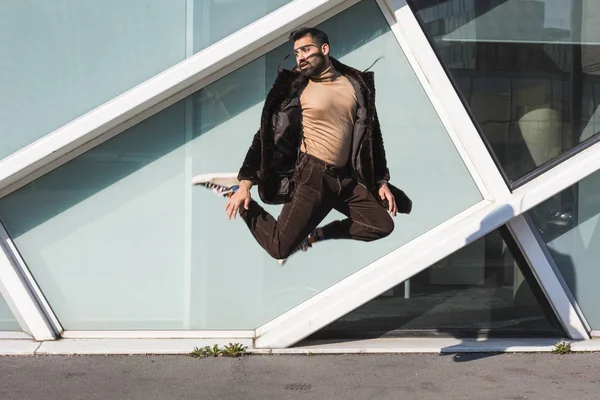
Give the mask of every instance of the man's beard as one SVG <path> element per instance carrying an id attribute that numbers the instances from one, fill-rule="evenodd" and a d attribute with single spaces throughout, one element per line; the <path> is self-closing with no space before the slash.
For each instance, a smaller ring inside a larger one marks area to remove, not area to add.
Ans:
<path id="1" fill-rule="evenodd" d="M 327 68 L 325 56 L 321 53 L 310 56 L 310 63 L 307 59 L 306 63 L 309 65 L 305 68 L 300 70 L 303 76 L 308 77 L 312 77 L 320 75 Z"/>

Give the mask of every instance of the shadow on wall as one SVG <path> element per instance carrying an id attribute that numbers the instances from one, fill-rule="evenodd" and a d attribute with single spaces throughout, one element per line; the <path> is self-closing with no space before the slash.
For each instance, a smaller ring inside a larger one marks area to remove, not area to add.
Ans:
<path id="1" fill-rule="evenodd" d="M 4 198 L 0 199 L 0 215 L 3 223 L 12 237 L 16 238 L 48 220 L 165 157 L 172 156 L 175 151 L 220 125 L 262 102 L 276 75 L 277 65 L 290 50 L 292 45 L 287 43 L 226 76 L 187 98 L 173 105 L 115 137 L 59 167 Z M 377 21 L 368 24 L 356 19 L 367 13 L 372 14 L 375 3 L 371 1 L 363 1 L 350 8 L 352 12 L 344 12 L 318 26 L 329 34 L 332 45 L 332 56 L 340 58 L 386 33 L 390 27 Z M 181 152 L 181 169 L 161 171 L 152 186 L 159 185 L 183 172 L 185 167 L 185 154 Z M 248 127 L 247 137 L 248 147 L 259 124 L 258 118 L 253 127 Z M 105 210 L 97 209 L 90 219 L 102 216 Z M 364 65 L 355 65 L 356 68 L 366 68 L 374 60 L 364 60 Z M 139 195 L 153 188 L 141 185 Z M 360 29 L 347 30 L 347 26 L 360 26 Z M 343 47 L 336 47 L 336 43 L 343 43 Z M 189 123 L 189 109 L 193 123 Z M 291 59 L 286 67 L 293 65 Z M 132 200 L 124 197 L 123 202 Z M 264 74 L 259 80 L 257 74 Z"/>

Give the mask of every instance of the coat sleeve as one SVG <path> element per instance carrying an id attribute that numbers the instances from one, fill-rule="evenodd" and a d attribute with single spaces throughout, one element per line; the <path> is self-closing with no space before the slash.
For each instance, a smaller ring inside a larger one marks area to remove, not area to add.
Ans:
<path id="1" fill-rule="evenodd" d="M 239 171 L 238 176 L 239 181 L 246 180 L 250 181 L 254 184 L 258 183 L 259 178 L 258 173 L 260 169 L 261 164 L 262 144 L 260 134 L 260 130 L 258 130 L 254 136 L 250 147 L 248 150 L 242 165 Z"/>
<path id="2" fill-rule="evenodd" d="M 373 160 L 375 180 L 379 183 L 390 180 L 390 174 L 387 165 L 386 155 L 381 130 L 377 112 L 375 109 L 374 116 L 372 137 L 373 155 Z"/>

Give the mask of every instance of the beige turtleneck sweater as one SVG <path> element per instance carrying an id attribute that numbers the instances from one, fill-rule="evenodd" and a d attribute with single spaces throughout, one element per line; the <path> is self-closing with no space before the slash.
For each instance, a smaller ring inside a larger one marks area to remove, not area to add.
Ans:
<path id="1" fill-rule="evenodd" d="M 356 119 L 357 105 L 357 98 L 354 88 L 347 78 L 331 66 L 319 76 L 312 77 L 300 97 L 305 141 L 305 147 L 303 143 L 301 150 L 329 164 L 340 167 L 346 165 L 350 155 L 354 123 Z"/>
<path id="2" fill-rule="evenodd" d="M 317 77 L 311 77 L 308 84 L 302 93 L 300 99 L 302 110 L 303 126 L 306 146 L 301 145 L 301 150 L 329 164 L 340 167 L 346 165 L 350 155 L 353 130 L 358 105 L 356 93 L 353 86 L 345 77 L 331 66 Z M 240 185 L 250 188 L 252 185 L 250 181 L 242 181 Z"/>

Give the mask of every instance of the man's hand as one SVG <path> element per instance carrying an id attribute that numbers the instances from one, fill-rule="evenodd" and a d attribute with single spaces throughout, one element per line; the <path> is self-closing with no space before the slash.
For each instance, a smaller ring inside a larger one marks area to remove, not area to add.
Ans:
<path id="1" fill-rule="evenodd" d="M 397 207 L 395 201 L 395 199 L 390 190 L 387 184 L 385 182 L 380 185 L 379 191 L 378 193 L 381 199 L 387 199 L 388 203 L 388 211 L 389 211 L 391 215 L 395 217 L 397 213 Z"/>
<path id="2" fill-rule="evenodd" d="M 240 186 L 238 190 L 229 198 L 226 208 L 228 219 L 234 218 L 235 219 L 239 209 L 243 205 L 245 210 L 248 210 L 251 198 L 249 188 L 245 186 Z"/>

